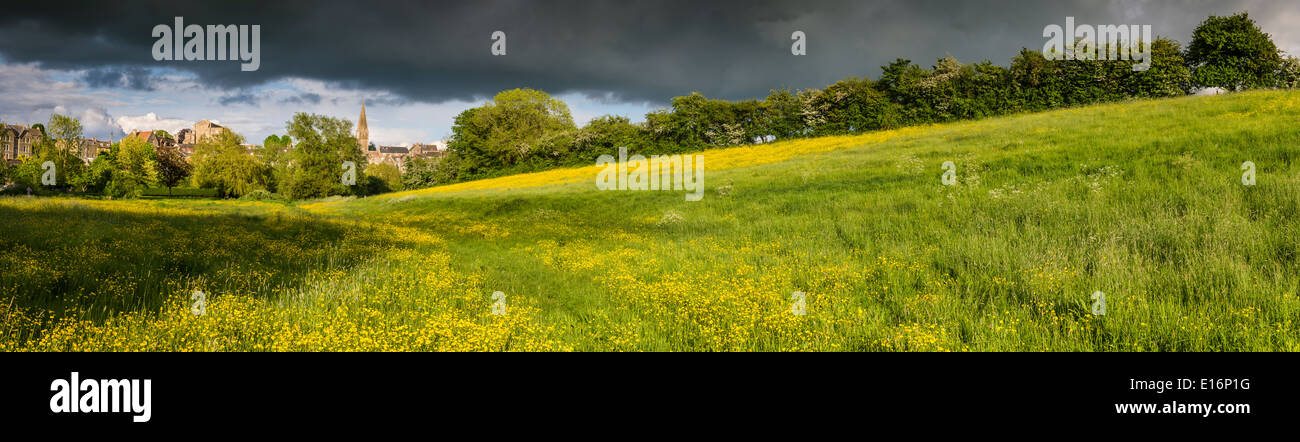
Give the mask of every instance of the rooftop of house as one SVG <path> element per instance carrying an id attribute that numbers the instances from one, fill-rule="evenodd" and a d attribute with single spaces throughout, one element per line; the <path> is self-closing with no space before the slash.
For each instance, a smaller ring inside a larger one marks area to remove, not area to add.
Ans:
<path id="1" fill-rule="evenodd" d="M 4 130 L 13 134 L 20 137 L 24 135 L 29 132 L 41 133 L 40 129 L 31 127 L 26 125 L 2 124 L 0 126 L 0 130 Z"/>

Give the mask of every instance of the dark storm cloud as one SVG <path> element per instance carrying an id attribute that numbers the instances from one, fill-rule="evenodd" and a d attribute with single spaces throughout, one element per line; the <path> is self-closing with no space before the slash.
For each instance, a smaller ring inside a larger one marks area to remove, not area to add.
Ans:
<path id="1" fill-rule="evenodd" d="M 256 105 L 259 99 L 258 97 L 249 92 L 243 91 L 239 91 L 232 94 L 226 95 L 219 98 L 217 100 L 221 105 L 225 106 L 233 104 L 237 104 Z"/>
<path id="2" fill-rule="evenodd" d="M 95 68 L 87 70 L 81 79 L 91 87 L 118 87 L 142 91 L 154 91 L 155 80 L 149 70 L 142 67 L 136 67 L 116 68 L 108 67 L 106 68 Z"/>
<path id="3" fill-rule="evenodd" d="M 319 104 L 322 98 L 319 94 L 311 93 L 305 93 L 283 99 L 280 103 L 287 104 Z"/>
<path id="4" fill-rule="evenodd" d="M 105 66 L 166 67 L 196 72 L 207 85 L 236 91 L 284 77 L 303 77 L 335 82 L 340 86 L 384 89 L 410 100 L 433 102 L 484 97 L 512 87 L 532 87 L 555 93 L 582 92 L 606 101 L 660 101 L 693 91 L 724 98 L 758 97 L 775 88 L 821 87 L 848 76 L 878 76 L 880 66 L 900 56 L 927 66 L 948 53 L 967 63 L 987 59 L 1002 65 L 1022 47 L 1041 49 L 1043 26 L 1062 23 L 1069 14 L 1083 24 L 1154 24 L 1155 33 L 1186 41 L 1193 26 L 1210 14 L 1225 14 L 1248 9 L 1263 23 L 1280 9 L 1295 12 L 1291 1 L 1068 1 L 1064 2 L 962 1 L 676 1 L 506 1 L 420 2 L 353 1 L 267 2 L 235 1 L 192 3 L 171 0 L 118 3 L 97 1 L 75 6 L 54 2 L 26 2 L 8 7 L 0 19 L 0 53 L 10 62 L 38 62 L 48 69 L 89 69 L 85 80 L 93 85 L 120 84 L 130 87 L 148 87 L 148 82 L 121 69 L 104 71 Z M 151 59 L 152 26 L 172 23 L 174 16 L 183 16 L 187 24 L 261 24 L 261 68 L 255 72 L 241 72 L 237 62 L 158 62 Z M 508 56 L 492 57 L 490 34 L 498 29 L 508 33 Z M 790 33 L 800 29 L 808 35 L 808 56 L 790 55 Z M 250 102 L 257 98 L 236 92 L 221 101 Z"/>

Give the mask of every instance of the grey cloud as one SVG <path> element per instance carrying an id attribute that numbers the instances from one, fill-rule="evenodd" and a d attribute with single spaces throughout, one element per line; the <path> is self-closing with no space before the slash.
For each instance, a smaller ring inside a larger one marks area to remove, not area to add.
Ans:
<path id="1" fill-rule="evenodd" d="M 319 94 L 311 93 L 305 93 L 279 100 L 283 104 L 319 104 L 322 98 Z"/>
<path id="2" fill-rule="evenodd" d="M 1057 2 L 900 0 L 872 2 L 848 0 L 624 1 L 510 0 L 415 2 L 294 1 L 260 2 L 247 1 L 185 2 L 146 0 L 124 6 L 101 1 L 72 6 L 50 2 L 23 2 L 8 7 L 0 20 L 0 53 L 9 61 L 39 62 L 48 69 L 92 69 L 87 82 L 112 82 L 111 71 L 97 71 L 105 66 L 160 67 L 192 71 L 210 86 L 238 91 L 286 77 L 314 78 L 345 88 L 367 88 L 389 91 L 405 100 L 432 102 L 481 99 L 506 88 L 531 87 L 554 93 L 583 92 L 603 101 L 656 102 L 694 91 L 721 98 L 759 97 L 776 88 L 820 87 L 848 76 L 878 76 L 879 67 L 900 56 L 927 66 L 948 53 L 967 63 L 986 59 L 1003 65 L 1022 47 L 1041 48 L 1043 26 L 1063 23 L 1067 14 L 1092 24 L 1152 24 L 1157 34 L 1186 42 L 1193 27 L 1209 15 L 1248 10 L 1280 42 L 1300 42 L 1293 22 L 1300 5 L 1290 1 L 1236 0 L 1229 1 L 1075 0 Z M 241 73 L 237 62 L 158 62 L 151 59 L 152 26 L 170 23 L 177 14 L 192 24 L 261 24 L 261 70 Z M 801 29 L 808 35 L 808 56 L 790 55 L 790 33 Z M 490 55 L 492 31 L 506 31 L 508 56 Z M 255 98 L 233 95 L 228 102 L 246 102 Z M 127 86 L 143 85 L 122 74 Z"/>
<path id="3" fill-rule="evenodd" d="M 257 105 L 259 98 L 250 92 L 240 91 L 235 93 L 227 95 L 217 98 L 218 103 L 224 106 L 227 106 L 233 104 Z"/>
<path id="4" fill-rule="evenodd" d="M 95 68 L 87 70 L 82 78 L 85 83 L 92 87 L 118 87 L 143 91 L 153 91 L 155 87 L 155 81 L 148 69 L 141 67 L 127 67 L 123 68 L 107 67 L 105 68 Z"/>

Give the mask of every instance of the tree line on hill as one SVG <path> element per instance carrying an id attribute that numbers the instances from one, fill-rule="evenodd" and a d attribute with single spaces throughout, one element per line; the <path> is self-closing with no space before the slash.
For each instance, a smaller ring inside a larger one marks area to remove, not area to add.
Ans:
<path id="1" fill-rule="evenodd" d="M 1146 71 L 1133 71 L 1133 60 L 1048 60 L 1041 52 L 1022 48 L 1006 68 L 987 61 L 966 65 L 949 56 L 940 58 L 929 69 L 902 58 L 883 66 L 879 79 L 847 78 L 821 89 L 773 90 L 766 98 L 735 101 L 712 99 L 697 93 L 673 98 L 668 108 L 646 114 L 644 123 L 634 124 L 623 116 L 603 116 L 577 128 L 565 103 L 542 92 L 528 89 L 506 90 L 481 107 L 466 110 L 455 118 L 447 156 L 409 161 L 403 184 L 409 189 L 566 166 L 589 165 L 601 154 L 615 155 L 619 146 L 627 146 L 629 152 L 645 155 L 666 154 L 787 139 L 862 133 L 871 131 L 1133 99 L 1183 96 L 1201 88 L 1216 87 L 1232 90 L 1296 87 L 1300 80 L 1300 61 L 1285 56 L 1245 12 L 1227 17 L 1211 16 L 1196 28 L 1186 51 L 1177 41 L 1161 37 L 1150 43 L 1151 65 Z"/>

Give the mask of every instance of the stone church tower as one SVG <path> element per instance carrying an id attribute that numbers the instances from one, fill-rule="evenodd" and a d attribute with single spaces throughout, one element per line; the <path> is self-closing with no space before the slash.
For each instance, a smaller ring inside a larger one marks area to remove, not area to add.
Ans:
<path id="1" fill-rule="evenodd" d="M 361 111 L 357 127 L 357 138 L 359 146 L 362 152 L 367 152 L 369 143 L 368 130 L 364 102 L 362 104 Z"/>

